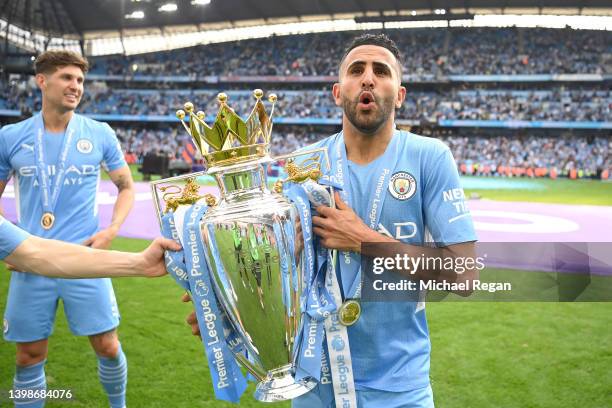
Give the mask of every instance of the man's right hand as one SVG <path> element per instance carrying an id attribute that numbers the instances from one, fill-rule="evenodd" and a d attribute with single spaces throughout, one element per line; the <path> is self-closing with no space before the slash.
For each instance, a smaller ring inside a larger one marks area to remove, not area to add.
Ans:
<path id="1" fill-rule="evenodd" d="M 192 334 L 195 336 L 201 337 L 201 335 L 196 315 L 195 310 L 188 315 L 187 314 L 186 320 L 187 324 L 191 327 Z M 191 300 L 190 294 L 186 292 L 182 297 L 182 301 L 185 302 L 190 302 Z"/>

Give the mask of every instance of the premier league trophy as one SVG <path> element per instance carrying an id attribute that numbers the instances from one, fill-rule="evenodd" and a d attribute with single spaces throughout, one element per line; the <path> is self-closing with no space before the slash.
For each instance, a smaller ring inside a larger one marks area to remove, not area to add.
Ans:
<path id="1" fill-rule="evenodd" d="M 309 278 L 305 270 L 314 257 L 303 259 L 304 245 L 300 223 L 300 210 L 281 194 L 284 183 L 314 182 L 321 176 L 320 161 L 311 159 L 301 162 L 289 159 L 286 166 L 287 177 L 277 182 L 271 191 L 268 187 L 265 167 L 273 161 L 268 154 L 272 125 L 271 121 L 276 95 L 271 94 L 268 99 L 273 108 L 269 116 L 262 101 L 263 91 L 254 90 L 255 107 L 245 121 L 227 105 L 227 94 L 218 94 L 219 110 L 213 125 L 209 127 L 204 121 L 204 112 L 195 113 L 193 103 L 188 103 L 176 113 L 206 161 L 208 171 L 151 183 L 164 235 L 179 238 L 185 251 L 184 260 L 166 257 L 169 272 L 192 294 L 213 377 L 216 393 L 242 373 L 228 366 L 228 361 L 221 358 L 226 345 L 234 358 L 258 380 L 255 396 L 259 401 L 275 401 L 294 398 L 307 392 L 315 386 L 316 380 L 305 375 L 296 380 L 296 367 L 303 329 L 302 310 Z M 210 194 L 200 195 L 198 180 L 204 175 L 214 176 L 220 192 L 220 199 Z M 206 269 L 210 278 L 202 277 Z M 199 259 L 203 252 L 205 262 Z"/>

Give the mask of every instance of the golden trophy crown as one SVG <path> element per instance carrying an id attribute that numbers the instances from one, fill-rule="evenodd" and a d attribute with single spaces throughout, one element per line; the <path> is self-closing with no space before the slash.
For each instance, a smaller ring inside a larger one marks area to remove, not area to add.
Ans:
<path id="1" fill-rule="evenodd" d="M 272 105 L 271 113 L 267 114 L 262 98 L 264 94 L 261 89 L 254 89 L 253 95 L 257 101 L 246 122 L 227 105 L 228 96 L 224 93 L 219 93 L 217 99 L 220 105 L 218 113 L 212 126 L 208 126 L 204 121 L 205 113 L 201 111 L 195 112 L 193 103 L 187 101 L 184 105 L 184 110 L 178 110 L 175 114 L 192 138 L 196 146 L 203 156 L 208 167 L 215 166 L 226 166 L 234 164 L 263 158 L 268 155 L 274 107 L 277 98 L 276 94 L 270 94 L 267 99 Z M 189 116 L 189 124 L 184 120 L 187 115 Z"/>

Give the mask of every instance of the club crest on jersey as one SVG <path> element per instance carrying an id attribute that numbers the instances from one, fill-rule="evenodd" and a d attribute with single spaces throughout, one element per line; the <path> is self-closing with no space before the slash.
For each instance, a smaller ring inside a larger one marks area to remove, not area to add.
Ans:
<path id="1" fill-rule="evenodd" d="M 93 148 L 93 144 L 87 139 L 80 139 L 77 143 L 77 149 L 80 153 L 87 154 L 91 152 Z"/>
<path id="2" fill-rule="evenodd" d="M 397 172 L 392 175 L 389 182 L 389 191 L 393 197 L 399 200 L 407 200 L 414 196 L 416 192 L 416 179 L 410 173 L 401 171 L 402 172 Z"/>

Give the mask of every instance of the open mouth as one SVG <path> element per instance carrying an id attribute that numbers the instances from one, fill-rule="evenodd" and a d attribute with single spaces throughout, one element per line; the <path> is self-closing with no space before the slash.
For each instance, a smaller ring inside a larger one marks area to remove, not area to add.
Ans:
<path id="1" fill-rule="evenodd" d="M 374 104 L 375 100 L 374 96 L 371 92 L 367 91 L 365 91 L 360 94 L 359 101 L 359 103 L 360 107 L 366 109 L 371 108 Z"/>

